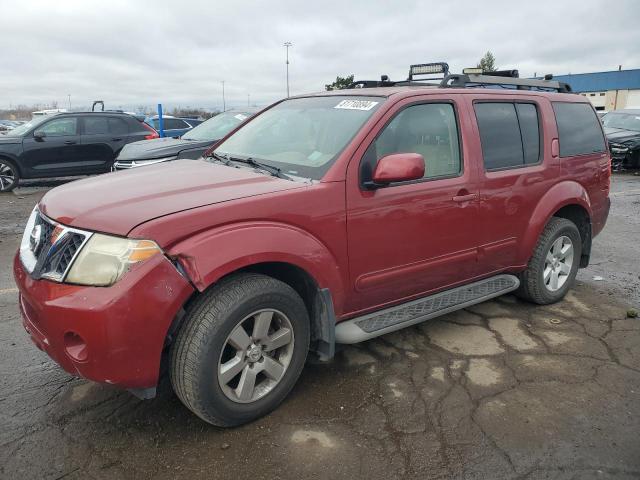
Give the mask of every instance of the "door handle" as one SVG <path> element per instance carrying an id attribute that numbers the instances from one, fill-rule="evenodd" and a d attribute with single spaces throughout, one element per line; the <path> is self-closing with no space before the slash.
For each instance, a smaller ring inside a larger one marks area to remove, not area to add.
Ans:
<path id="1" fill-rule="evenodd" d="M 76 144 L 76 141 L 70 140 L 64 141 L 64 144 L 67 145 L 71 145 Z"/>
<path id="2" fill-rule="evenodd" d="M 452 198 L 453 201 L 459 203 L 467 202 L 472 201 L 478 198 L 478 194 L 466 194 L 464 195 L 457 195 Z"/>

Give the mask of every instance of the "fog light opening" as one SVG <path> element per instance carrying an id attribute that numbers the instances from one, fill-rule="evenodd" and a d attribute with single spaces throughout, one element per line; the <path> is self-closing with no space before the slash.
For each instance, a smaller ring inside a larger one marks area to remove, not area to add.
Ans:
<path id="1" fill-rule="evenodd" d="M 85 362 L 88 358 L 88 349 L 86 343 L 82 337 L 78 334 L 74 332 L 67 332 L 64 336 L 65 351 L 69 357 L 76 361 L 81 362 Z"/>

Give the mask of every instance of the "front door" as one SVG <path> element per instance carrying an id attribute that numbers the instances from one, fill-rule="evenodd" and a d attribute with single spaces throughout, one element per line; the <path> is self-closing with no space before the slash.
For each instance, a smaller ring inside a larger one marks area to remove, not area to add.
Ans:
<path id="1" fill-rule="evenodd" d="M 478 185 L 476 169 L 469 160 L 461 140 L 469 127 L 467 122 L 462 122 L 458 96 L 452 95 L 445 100 L 417 102 L 408 98 L 390 110 L 381 122 L 385 125 L 370 136 L 350 163 L 347 179 L 347 227 L 350 271 L 353 302 L 347 307 L 352 313 L 378 308 L 469 281 L 476 273 L 478 217 Z M 372 190 L 365 189 L 362 184 L 370 179 L 378 159 L 393 153 L 420 153 L 425 159 L 425 175 L 421 180 L 394 184 Z"/>
<path id="2" fill-rule="evenodd" d="M 36 128 L 36 132 L 42 132 L 43 136 L 37 137 L 31 134 L 23 138 L 23 151 L 20 163 L 28 169 L 28 175 L 32 177 L 64 175 L 72 175 L 79 160 L 80 154 L 78 147 L 80 142 L 80 136 L 78 130 L 78 121 L 77 117 L 64 116 L 50 120 Z"/>

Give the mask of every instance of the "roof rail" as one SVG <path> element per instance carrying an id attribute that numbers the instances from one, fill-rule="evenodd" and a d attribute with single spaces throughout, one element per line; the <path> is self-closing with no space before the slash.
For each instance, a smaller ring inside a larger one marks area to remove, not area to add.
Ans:
<path id="1" fill-rule="evenodd" d="M 517 78 L 517 69 L 516 71 L 505 71 L 495 72 L 499 75 L 470 74 L 449 74 L 440 82 L 440 87 L 445 88 L 465 88 L 483 86 L 514 87 L 520 90 L 531 90 L 554 91 L 565 93 L 573 92 L 569 84 L 562 82 L 551 80 L 552 76 L 547 74 L 544 80 L 532 79 L 525 79 Z M 516 76 L 510 76 L 506 72 L 513 72 Z"/>

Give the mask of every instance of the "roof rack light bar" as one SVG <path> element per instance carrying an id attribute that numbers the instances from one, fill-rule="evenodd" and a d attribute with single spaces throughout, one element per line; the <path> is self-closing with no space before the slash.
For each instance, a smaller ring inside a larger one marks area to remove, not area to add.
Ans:
<path id="1" fill-rule="evenodd" d="M 435 63 L 416 64 L 410 66 L 408 81 L 412 81 L 417 76 L 428 75 L 441 74 L 445 77 L 449 72 L 449 65 L 445 62 L 433 62 Z"/>

